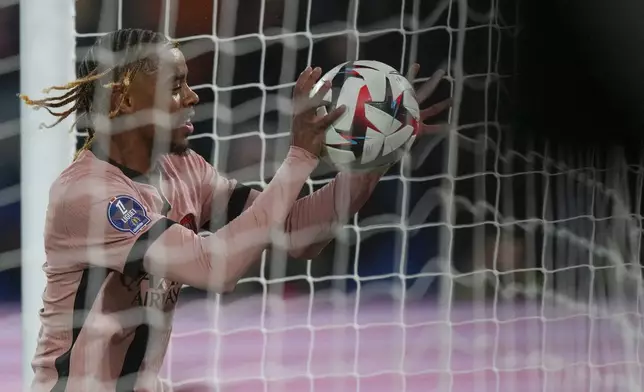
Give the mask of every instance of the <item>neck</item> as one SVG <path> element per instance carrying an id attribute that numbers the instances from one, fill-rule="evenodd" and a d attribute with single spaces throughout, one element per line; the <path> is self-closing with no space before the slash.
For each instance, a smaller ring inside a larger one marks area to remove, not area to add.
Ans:
<path id="1" fill-rule="evenodd" d="M 99 147 L 102 151 L 106 153 L 109 159 L 119 164 L 137 172 L 144 174 L 148 173 L 151 169 L 155 161 L 151 150 L 143 140 L 138 140 L 136 133 L 122 134 L 113 136 L 102 142 Z"/>

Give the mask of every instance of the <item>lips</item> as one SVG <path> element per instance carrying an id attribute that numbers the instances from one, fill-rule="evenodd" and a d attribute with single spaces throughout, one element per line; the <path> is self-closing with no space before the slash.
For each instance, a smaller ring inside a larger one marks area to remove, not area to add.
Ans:
<path id="1" fill-rule="evenodd" d="M 176 119 L 175 125 L 175 129 L 179 129 L 184 130 L 188 134 L 192 134 L 194 131 L 194 127 L 191 121 L 195 114 L 195 112 L 192 108 L 188 110 L 185 110 L 178 113 Z"/>
<path id="2" fill-rule="evenodd" d="M 186 133 L 190 135 L 191 134 L 194 132 L 194 126 L 191 122 L 187 122 L 184 126 L 184 128 L 186 131 Z"/>

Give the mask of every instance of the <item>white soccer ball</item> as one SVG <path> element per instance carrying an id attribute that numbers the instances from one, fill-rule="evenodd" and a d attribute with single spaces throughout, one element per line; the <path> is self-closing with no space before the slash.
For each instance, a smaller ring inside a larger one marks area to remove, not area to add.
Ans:
<path id="1" fill-rule="evenodd" d="M 398 161 L 415 140 L 420 125 L 419 118 L 419 108 L 411 83 L 395 69 L 381 62 L 364 60 L 348 62 L 338 65 L 323 76 L 313 89 L 311 96 L 315 94 L 325 81 L 330 81 L 333 87 L 324 97 L 323 105 L 318 110 L 318 115 L 324 115 L 340 105 L 346 105 L 346 112 L 325 132 L 326 159 L 340 170 L 363 170 L 390 164 Z"/>

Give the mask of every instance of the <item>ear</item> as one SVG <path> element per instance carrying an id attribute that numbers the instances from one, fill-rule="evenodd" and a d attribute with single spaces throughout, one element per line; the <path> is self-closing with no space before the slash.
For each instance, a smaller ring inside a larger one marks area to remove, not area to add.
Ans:
<path id="1" fill-rule="evenodd" d="M 129 92 L 120 85 L 114 85 L 112 88 L 110 103 L 110 112 L 115 117 L 121 114 L 131 114 L 133 110 L 132 100 Z"/>

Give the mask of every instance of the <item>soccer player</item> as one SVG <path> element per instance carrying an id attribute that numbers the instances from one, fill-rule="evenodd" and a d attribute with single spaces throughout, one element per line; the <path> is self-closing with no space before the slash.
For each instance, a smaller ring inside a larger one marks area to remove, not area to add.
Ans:
<path id="1" fill-rule="evenodd" d="M 297 258 L 313 258 L 331 240 L 333 227 L 357 211 L 370 195 L 385 169 L 359 174 L 339 174 L 328 185 L 306 197 L 297 199 L 302 186 L 318 163 L 325 128 L 343 114 L 343 107 L 319 117 L 315 110 L 330 87 L 326 85 L 314 97 L 308 97 L 322 70 L 308 68 L 301 73 L 294 88 L 294 114 L 291 132 L 291 146 L 282 165 L 263 192 L 255 191 L 219 174 L 210 164 L 188 148 L 187 137 L 193 132 L 192 117 L 199 97 L 187 84 L 188 71 L 183 53 L 161 33 L 125 28 L 100 37 L 80 65 L 77 81 L 48 89 L 61 94 L 39 100 L 22 97 L 27 104 L 50 111 L 60 121 L 75 112 L 90 135 L 82 151 L 51 187 L 45 234 L 47 284 L 40 313 L 42 326 L 33 366 L 35 372 L 34 391 L 62 392 L 141 391 L 155 392 L 171 390 L 157 378 L 170 337 L 173 314 L 182 284 L 220 293 L 232 290 L 238 280 L 269 245 L 276 243 Z M 422 120 L 449 106 L 447 101 L 422 112 Z M 209 237 L 198 236 L 199 229 L 213 224 L 217 227 Z"/>

